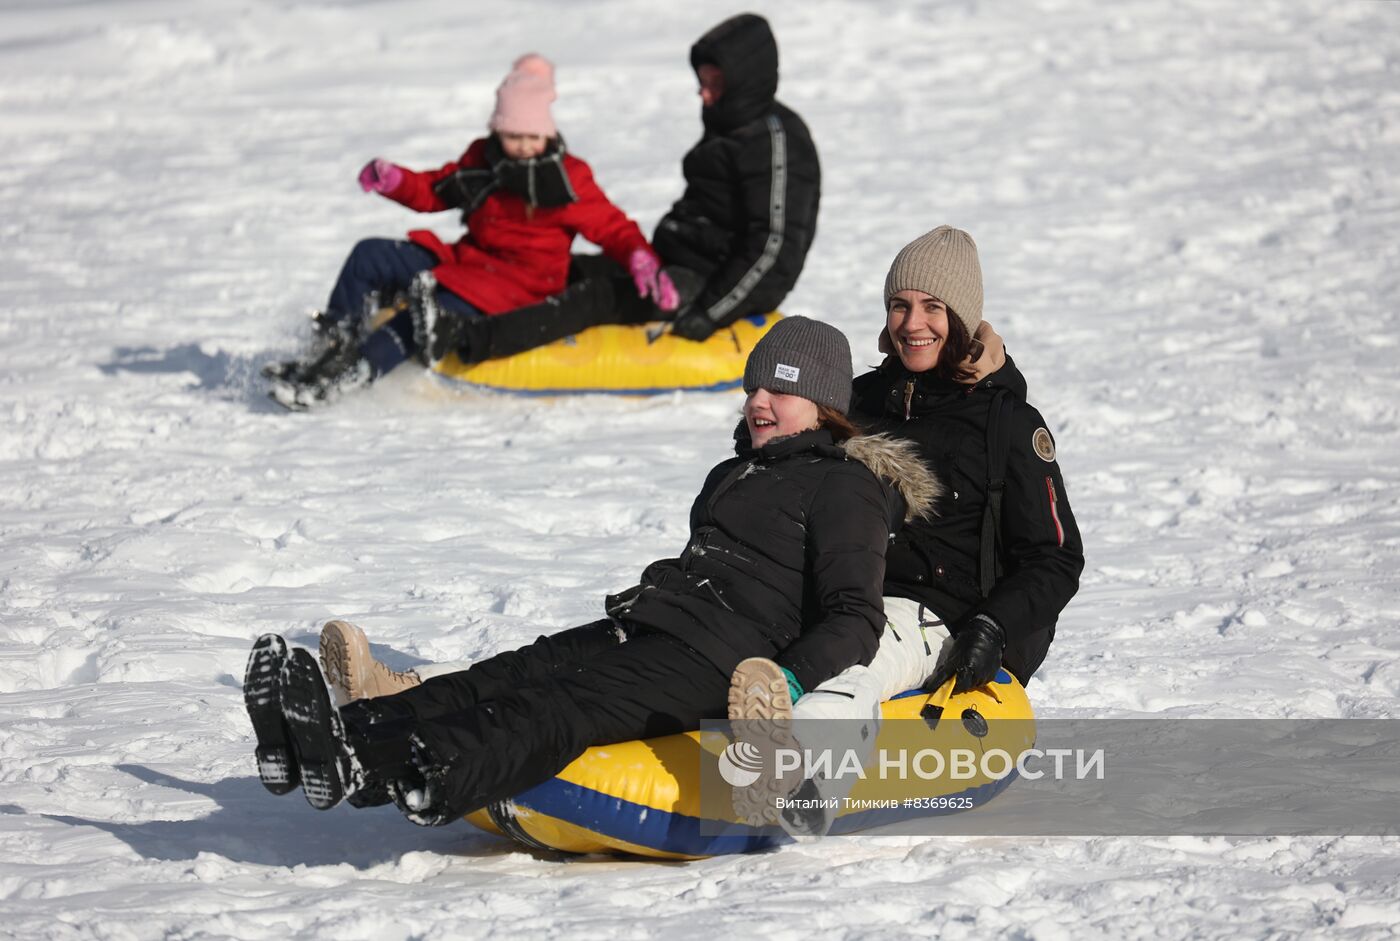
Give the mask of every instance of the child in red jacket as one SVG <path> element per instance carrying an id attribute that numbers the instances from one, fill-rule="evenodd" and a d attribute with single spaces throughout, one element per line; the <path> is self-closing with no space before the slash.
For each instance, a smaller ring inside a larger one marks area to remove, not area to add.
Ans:
<path id="1" fill-rule="evenodd" d="M 315 326 L 323 342 L 319 355 L 304 363 L 284 364 L 269 371 L 273 398 L 290 408 L 307 408 L 333 400 L 345 391 L 368 384 L 415 354 L 433 350 L 434 334 L 452 326 L 445 318 L 483 318 L 540 301 L 566 288 L 573 238 L 579 234 L 603 248 L 606 255 L 630 271 L 639 294 L 667 311 L 676 307 L 676 291 L 637 225 L 607 199 L 585 162 L 567 153 L 549 111 L 555 96 L 552 64 L 537 54 L 520 57 L 498 90 L 488 138 L 475 140 L 461 157 L 433 171 L 415 172 L 377 158 L 361 170 L 360 185 L 421 213 L 460 209 L 467 232 L 450 246 L 429 230 L 412 230 L 407 241 L 369 238 L 355 245 Z M 410 304 L 377 330 L 366 332 L 372 312 L 407 293 Z"/>

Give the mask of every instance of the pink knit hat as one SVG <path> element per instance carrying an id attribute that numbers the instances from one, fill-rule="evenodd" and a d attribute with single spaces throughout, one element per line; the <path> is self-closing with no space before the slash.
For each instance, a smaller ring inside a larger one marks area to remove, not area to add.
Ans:
<path id="1" fill-rule="evenodd" d="M 556 136 L 557 130 L 550 112 L 550 105 L 557 97 L 554 84 L 554 67 L 550 61 L 534 52 L 522 56 L 515 61 L 510 72 L 497 90 L 496 106 L 488 124 L 491 129 L 500 132 L 524 134 L 537 134 L 549 137 Z"/>

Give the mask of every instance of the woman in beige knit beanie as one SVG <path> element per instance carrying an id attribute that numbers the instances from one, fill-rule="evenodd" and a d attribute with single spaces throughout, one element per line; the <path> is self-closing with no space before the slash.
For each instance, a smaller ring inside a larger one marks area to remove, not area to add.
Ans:
<path id="1" fill-rule="evenodd" d="M 1059 612 L 1077 590 L 1084 554 L 1057 460 L 1056 445 L 1043 417 L 1026 399 L 1026 381 L 997 339 L 996 364 L 979 347 L 978 340 L 992 337 L 983 318 L 983 278 L 976 244 L 968 232 L 943 224 L 910 242 L 896 255 L 885 280 L 885 340 L 892 355 L 879 368 L 854 380 L 851 415 L 869 428 L 916 441 L 940 476 L 953 481 L 954 497 L 936 522 L 906 525 L 891 548 L 885 588 L 887 620 L 892 609 L 890 598 L 916 600 L 924 613 L 935 611 L 952 636 L 927 681 L 931 690 L 956 676 L 958 690 L 990 683 L 1003 666 L 1024 683 L 1045 658 Z"/>
<path id="2" fill-rule="evenodd" d="M 911 373 L 928 371 L 960 381 L 974 381 L 999 369 L 1004 361 L 1001 339 L 983 319 L 982 275 L 975 242 L 967 232 L 943 224 L 905 246 L 894 259 L 885 281 L 884 296 L 887 320 L 880 344 L 881 352 L 895 352 Z"/>
<path id="3" fill-rule="evenodd" d="M 1075 593 L 1084 562 L 1083 547 L 1056 458 L 1056 444 L 1039 412 L 1026 401 L 1026 382 L 983 318 L 983 284 L 976 243 L 967 232 L 943 225 L 915 239 L 896 255 L 884 284 L 885 326 L 880 335 L 885 362 L 854 380 L 850 414 L 864 429 L 915 445 L 926 467 L 950 487 L 936 505 L 937 518 L 909 520 L 888 549 L 882 594 L 886 626 L 874 658 L 809 690 L 786 712 L 773 708 L 730 718 L 791 718 L 793 735 L 809 753 L 856 751 L 875 741 L 881 701 L 919 687 L 930 693 L 951 682 L 957 691 L 1018 680 L 1027 683 L 1046 657 L 1060 612 Z M 834 819 L 820 807 L 841 806 L 854 776 L 816 777 L 803 781 L 778 818 L 786 831 L 798 835 L 824 834 Z"/>

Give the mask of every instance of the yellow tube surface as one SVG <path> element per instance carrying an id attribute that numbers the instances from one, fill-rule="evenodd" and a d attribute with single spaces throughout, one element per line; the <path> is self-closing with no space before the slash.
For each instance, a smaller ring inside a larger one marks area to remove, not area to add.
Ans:
<path id="1" fill-rule="evenodd" d="M 702 800 L 701 780 L 718 782 L 717 762 L 731 739 L 718 731 L 696 731 L 666 737 L 590 748 L 552 779 L 508 801 L 471 814 L 465 819 L 484 829 L 508 835 L 527 846 L 577 853 L 621 853 L 663 858 L 693 858 L 756 851 L 787 839 L 777 826 L 753 827 L 737 819 L 726 801 Z M 951 697 L 934 729 L 919 714 L 931 697 L 912 691 L 883 703 L 879 746 L 948 754 L 954 749 L 990 750 L 996 747 L 1014 755 L 1034 744 L 1034 715 L 1023 687 L 1004 669 L 990 685 Z M 907 798 L 957 798 L 980 806 L 1011 782 L 979 774 L 963 780 L 947 775 L 929 781 L 914 775 L 870 776 L 857 782 L 837 816 L 832 832 L 847 833 L 916 817 L 952 812 L 948 809 L 891 807 Z"/>
<path id="2" fill-rule="evenodd" d="M 662 394 L 678 390 L 716 391 L 740 387 L 748 353 L 782 314 L 776 313 L 743 318 L 699 343 L 660 332 L 664 324 L 636 326 L 602 325 L 513 356 L 465 366 L 453 353 L 436 365 L 434 370 L 446 380 L 486 389 L 531 395 L 598 393 L 637 395 Z"/>

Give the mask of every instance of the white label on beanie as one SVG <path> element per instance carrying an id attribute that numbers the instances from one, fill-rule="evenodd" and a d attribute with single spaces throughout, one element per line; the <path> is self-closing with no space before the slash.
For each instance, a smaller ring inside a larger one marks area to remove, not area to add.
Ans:
<path id="1" fill-rule="evenodd" d="M 797 382 L 800 372 L 800 368 L 780 363 L 776 365 L 775 374 L 776 378 L 788 381 Z"/>

